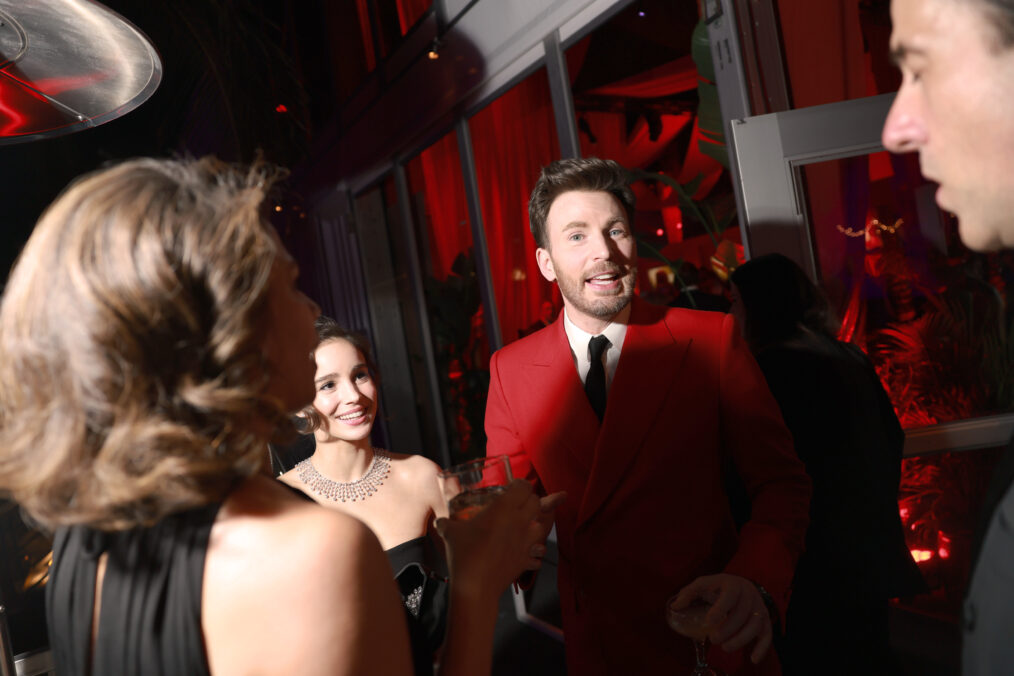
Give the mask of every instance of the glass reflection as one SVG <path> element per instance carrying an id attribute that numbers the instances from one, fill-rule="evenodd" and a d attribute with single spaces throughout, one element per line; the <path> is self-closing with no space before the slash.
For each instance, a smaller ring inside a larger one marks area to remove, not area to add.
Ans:
<path id="1" fill-rule="evenodd" d="M 1010 253 L 982 255 L 965 250 L 958 237 L 956 219 L 935 207 L 935 186 L 921 178 L 915 156 L 893 156 L 883 153 L 807 165 L 801 170 L 806 188 L 809 220 L 823 286 L 843 319 L 842 338 L 857 343 L 868 352 L 888 390 L 904 427 L 911 428 L 1014 410 L 1014 390 L 1010 385 L 1014 367 L 1014 345 L 1009 342 L 1011 323 L 1006 298 L 1012 270 Z"/>
<path id="2" fill-rule="evenodd" d="M 407 172 L 419 259 L 421 263 L 431 340 L 447 431 L 451 447 L 451 461 L 456 463 L 485 454 L 484 412 L 489 379 L 488 372 L 489 347 L 475 267 L 474 251 L 458 146 L 454 133 L 449 133 L 408 163 Z"/>

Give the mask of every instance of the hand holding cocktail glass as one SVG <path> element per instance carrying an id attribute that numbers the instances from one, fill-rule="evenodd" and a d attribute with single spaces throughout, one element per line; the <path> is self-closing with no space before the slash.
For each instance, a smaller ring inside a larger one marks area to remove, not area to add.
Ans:
<path id="1" fill-rule="evenodd" d="M 758 589 L 752 582 L 740 576 L 728 574 L 717 574 L 698 578 L 684 588 L 667 602 L 667 617 L 673 629 L 693 639 L 695 631 L 691 625 L 701 628 L 707 639 L 729 652 L 742 648 L 756 640 L 754 647 L 750 654 L 750 660 L 755 664 L 761 661 L 771 646 L 772 636 L 771 618 Z M 677 623 L 688 628 L 688 634 L 680 630 L 674 622 L 674 612 Z M 694 674 L 719 673 L 716 671 L 693 671 Z M 698 651 L 698 661 L 700 665 L 701 657 Z"/>
<path id="2" fill-rule="evenodd" d="M 441 491 L 448 503 L 450 518 L 437 520 L 438 531 L 448 544 L 448 556 L 451 575 L 458 571 L 474 571 L 504 580 L 499 589 L 505 588 L 524 571 L 539 569 L 545 549 L 544 542 L 553 523 L 556 508 L 565 498 L 562 492 L 538 499 L 528 481 L 512 480 L 507 456 L 492 456 L 449 468 L 439 474 Z"/>

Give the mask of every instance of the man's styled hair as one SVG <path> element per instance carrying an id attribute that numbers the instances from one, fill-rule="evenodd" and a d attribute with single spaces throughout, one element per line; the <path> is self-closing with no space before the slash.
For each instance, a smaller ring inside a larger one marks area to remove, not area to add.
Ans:
<path id="1" fill-rule="evenodd" d="M 372 355 L 369 343 L 363 335 L 340 326 L 334 319 L 324 315 L 320 315 L 315 323 L 318 341 L 315 350 L 327 343 L 337 340 L 345 340 L 358 350 L 362 357 L 372 378 L 379 384 L 379 372 Z M 324 420 L 312 403 L 306 406 L 301 410 L 300 415 L 307 422 L 300 428 L 303 433 L 313 433 L 324 426 Z"/>
<path id="2" fill-rule="evenodd" d="M 260 348 L 268 285 L 279 245 L 261 215 L 261 204 L 278 170 L 261 165 L 241 170 L 207 157 L 200 160 L 131 160 L 76 180 L 44 213 L 12 272 L 0 309 L 0 491 L 16 500 L 33 520 L 45 528 L 81 524 L 112 531 L 152 523 L 167 515 L 220 500 L 236 482 L 259 471 L 268 456 L 253 430 L 255 423 L 270 429 L 293 430 L 281 403 L 266 394 L 269 365 Z"/>
<path id="3" fill-rule="evenodd" d="M 593 158 L 570 158 L 556 161 L 544 167 L 530 197 L 529 206 L 530 229 L 539 248 L 548 249 L 549 245 L 546 229 L 546 220 L 553 201 L 561 194 L 569 191 L 608 192 L 620 202 L 626 214 L 629 226 L 633 224 L 635 196 L 628 184 L 626 172 L 616 161 Z"/>

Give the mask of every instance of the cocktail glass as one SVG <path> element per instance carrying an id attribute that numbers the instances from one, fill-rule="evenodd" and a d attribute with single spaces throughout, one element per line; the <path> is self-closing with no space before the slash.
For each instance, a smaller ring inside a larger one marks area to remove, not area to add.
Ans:
<path id="1" fill-rule="evenodd" d="M 667 621 L 671 629 L 683 636 L 691 639 L 694 645 L 696 658 L 696 664 L 689 676 L 726 676 L 723 672 L 709 665 L 707 661 L 707 652 L 710 644 L 708 635 L 711 628 L 707 622 L 707 613 L 711 609 L 711 605 L 700 600 L 695 601 L 691 605 L 677 610 L 673 606 L 678 596 L 673 596 L 667 601 L 666 608 Z"/>
<path id="2" fill-rule="evenodd" d="M 504 492 L 512 477 L 509 459 L 506 455 L 496 455 L 478 459 L 448 468 L 438 474 L 441 491 L 448 504 L 450 518 L 457 520 L 469 520 L 498 495 Z"/>

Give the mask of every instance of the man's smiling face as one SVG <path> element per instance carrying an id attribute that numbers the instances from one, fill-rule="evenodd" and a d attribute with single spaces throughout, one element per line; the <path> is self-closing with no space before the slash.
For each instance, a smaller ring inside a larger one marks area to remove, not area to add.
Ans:
<path id="1" fill-rule="evenodd" d="M 536 255 L 541 272 L 547 279 L 558 283 L 570 320 L 587 332 L 597 333 L 628 305 L 633 295 L 636 276 L 636 246 L 625 211 L 617 199 L 606 191 L 568 191 L 557 196 L 550 206 L 546 219 L 547 249 L 537 248 Z"/>

